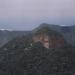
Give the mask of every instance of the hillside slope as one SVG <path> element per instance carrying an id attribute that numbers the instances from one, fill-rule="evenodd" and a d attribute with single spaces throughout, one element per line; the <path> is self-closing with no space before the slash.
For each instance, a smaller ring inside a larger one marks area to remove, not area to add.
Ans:
<path id="1" fill-rule="evenodd" d="M 73 44 L 71 45 L 75 46 L 75 26 L 63 26 L 51 24 L 43 23 L 41 24 L 40 25 L 40 26 L 33 30 L 33 32 L 43 27 L 47 26 L 51 29 L 56 31 L 62 34 L 65 39 L 66 39 L 68 43 Z"/>
<path id="2" fill-rule="evenodd" d="M 75 75 L 75 50 L 71 48 L 65 48 L 61 49 L 63 48 L 57 49 L 48 49 L 44 47 L 43 46 L 41 43 L 36 43 L 31 47 L 32 48 L 27 50 L 21 49 L 7 50 L 3 51 L 5 50 L 0 50 L 0 54 L 1 52 L 0 57 L 0 75 Z"/>
<path id="3" fill-rule="evenodd" d="M 8 50 L 14 49 L 12 50 L 17 49 L 25 49 L 31 47 L 34 43 L 39 42 L 41 42 L 42 43 L 44 47 L 49 48 L 58 48 L 62 47 L 67 46 L 67 42 L 66 41 L 62 35 L 62 34 L 54 30 L 52 30 L 47 26 L 45 27 L 43 27 L 39 29 L 33 33 L 33 30 L 32 33 L 25 36 L 19 37 L 16 38 L 10 41 L 1 48 L 5 50 L 6 50 L 10 49 Z"/>
<path id="4" fill-rule="evenodd" d="M 38 27 L 34 29 L 31 31 L 13 31 L 3 30 L 5 31 L 0 30 L 0 47 L 1 47 L 9 41 L 13 39 L 14 38 L 18 37 L 23 36 L 30 33 L 30 34 L 33 33 L 34 33 L 39 29 L 46 26 L 50 28 L 52 30 L 56 30 L 54 31 L 58 32 L 63 35 L 63 36 L 68 43 L 73 45 L 74 47 L 75 45 L 75 26 L 63 26 L 50 24 L 42 23 L 44 24 L 42 24 Z"/>
<path id="5" fill-rule="evenodd" d="M 13 31 L 3 30 L 5 31 L 1 30 L 0 31 L 0 47 L 1 47 L 9 41 L 13 39 L 13 38 L 20 37 L 29 33 L 31 31 Z"/>

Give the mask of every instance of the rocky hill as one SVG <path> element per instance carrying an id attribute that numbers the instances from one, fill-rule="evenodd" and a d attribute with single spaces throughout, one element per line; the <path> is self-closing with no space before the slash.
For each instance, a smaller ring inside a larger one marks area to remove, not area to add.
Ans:
<path id="1" fill-rule="evenodd" d="M 68 43 L 73 44 L 71 45 L 75 46 L 75 26 L 74 25 L 70 26 L 63 26 L 51 24 L 43 23 L 44 24 L 40 24 L 40 26 L 33 30 L 35 31 L 39 29 L 40 28 L 47 26 L 51 29 L 61 33 Z M 67 37 L 67 38 L 66 39 L 66 37 Z"/>
<path id="2" fill-rule="evenodd" d="M 54 30 L 62 34 L 65 39 L 68 43 L 73 45 L 74 47 L 75 45 L 75 26 L 64 26 L 56 25 L 44 23 L 42 24 L 38 27 L 34 29 L 31 31 L 14 31 L 4 30 L 0 30 L 0 47 L 1 47 L 9 41 L 17 37 L 19 37 L 30 33 L 34 33 L 39 29 L 46 26 L 50 28 L 52 30 Z M 67 37 L 67 38 L 66 39 L 66 37 Z"/>
<path id="3" fill-rule="evenodd" d="M 34 30 L 32 32 L 32 33 L 26 35 L 21 37 L 14 38 L 14 39 L 10 41 L 6 44 L 0 49 L 0 75 L 75 75 L 75 48 L 69 45 L 68 44 L 61 33 L 55 30 L 50 29 L 48 26 L 43 26 L 45 27 L 40 27 L 39 29 L 37 28 L 35 32 L 33 32 Z"/>
<path id="4" fill-rule="evenodd" d="M 14 38 L 14 39 L 10 41 L 1 48 L 5 50 L 11 49 L 9 50 L 14 49 L 25 49 L 31 47 L 34 43 L 39 42 L 41 42 L 44 47 L 49 48 L 58 48 L 65 47 L 67 44 L 66 40 L 64 38 L 61 33 L 58 32 L 54 30 L 51 30 L 48 26 L 44 26 L 46 27 L 43 27 L 39 29 L 33 33 L 33 30 L 32 33 L 29 34 L 25 36 Z"/>

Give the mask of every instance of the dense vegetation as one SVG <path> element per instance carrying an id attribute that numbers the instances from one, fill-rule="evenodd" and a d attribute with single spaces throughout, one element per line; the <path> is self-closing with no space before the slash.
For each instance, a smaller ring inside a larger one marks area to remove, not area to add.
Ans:
<path id="1" fill-rule="evenodd" d="M 32 33 L 34 34 L 30 34 L 22 37 L 15 38 L 11 41 L 10 41 L 5 45 L 1 48 L 0 49 L 0 75 L 75 75 L 75 47 L 74 47 L 70 45 L 68 45 L 68 44 L 61 48 L 52 48 L 48 49 L 43 46 L 42 43 L 38 42 L 37 43 L 33 43 L 32 47 L 31 44 L 33 42 L 32 40 L 32 36 L 36 33 Z M 37 33 L 37 34 L 42 32 L 42 34 L 45 33 L 49 33 L 46 35 L 54 35 L 60 37 L 58 36 L 62 37 L 63 36 L 59 33 L 55 31 L 53 31 L 47 28 L 43 28 L 42 30 L 39 29 Z"/>
<path id="2" fill-rule="evenodd" d="M 0 50 L 0 75 L 75 75 L 75 53 L 74 49 L 67 47 L 69 48 L 57 49 L 47 49 L 43 47 L 41 43 L 37 42 L 39 43 L 35 43 L 33 47 L 31 49 L 27 50 L 21 50 L 23 49 L 18 50 L 14 49 L 16 50 L 8 50 L 6 51 Z"/>

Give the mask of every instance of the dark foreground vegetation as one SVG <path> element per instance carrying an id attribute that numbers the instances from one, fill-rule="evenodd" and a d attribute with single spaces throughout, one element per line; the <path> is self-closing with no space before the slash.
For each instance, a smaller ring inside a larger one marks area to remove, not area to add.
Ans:
<path id="1" fill-rule="evenodd" d="M 54 49 L 53 48 L 51 49 L 46 49 L 46 48 L 42 46 L 42 44 L 38 42 L 39 43 L 35 43 L 32 48 L 31 48 L 28 50 L 7 50 L 3 51 L 5 50 L 0 50 L 0 75 L 75 75 L 75 49 L 71 47 L 66 47 Z"/>

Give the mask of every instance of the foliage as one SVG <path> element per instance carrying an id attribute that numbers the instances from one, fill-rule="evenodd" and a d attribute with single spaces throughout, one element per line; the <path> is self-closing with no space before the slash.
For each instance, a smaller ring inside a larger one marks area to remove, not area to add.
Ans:
<path id="1" fill-rule="evenodd" d="M 5 51 L 1 50 L 0 53 L 1 53 L 0 56 L 0 75 L 74 75 L 75 73 L 75 53 L 74 49 L 67 47 L 69 48 L 57 49 L 47 49 L 43 47 L 41 43 L 37 42 L 39 43 L 35 43 L 33 47 L 29 50 L 21 50 L 23 49 L 18 50 L 14 49 L 16 50 L 9 50 Z"/>

